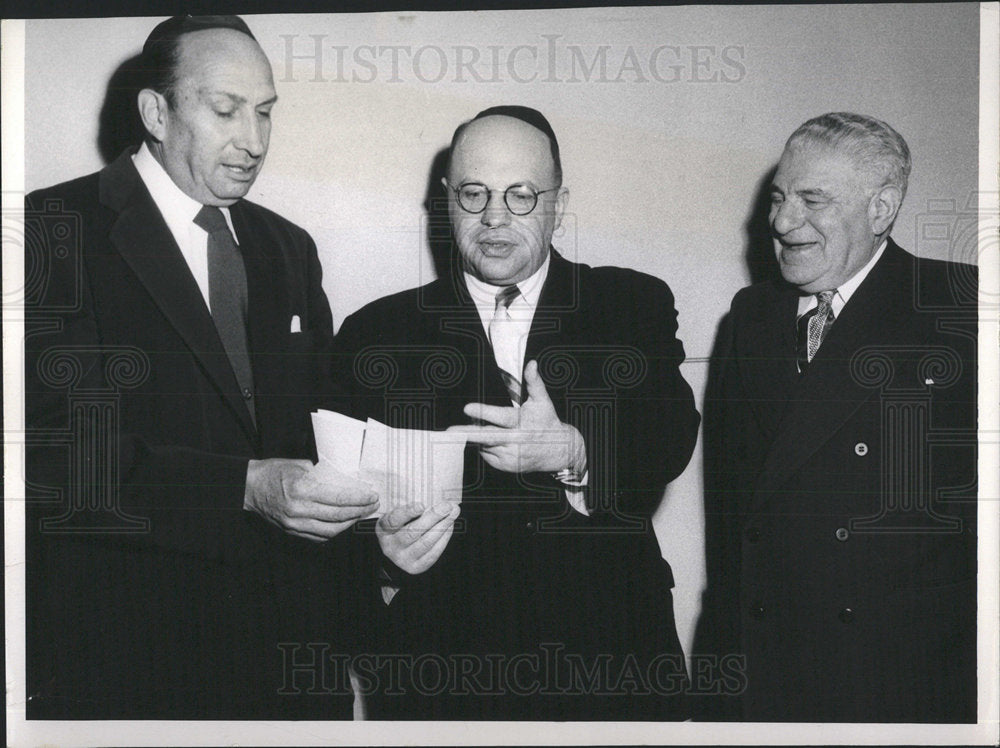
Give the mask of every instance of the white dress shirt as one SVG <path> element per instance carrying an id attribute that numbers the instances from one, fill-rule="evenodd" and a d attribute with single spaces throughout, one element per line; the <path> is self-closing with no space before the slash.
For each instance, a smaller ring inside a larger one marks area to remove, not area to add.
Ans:
<path id="1" fill-rule="evenodd" d="M 525 362 L 525 350 L 533 319 L 550 264 L 550 257 L 547 253 L 543 264 L 531 276 L 516 284 L 520 293 L 507 308 L 510 316 L 509 324 L 513 325 L 519 337 L 517 371 L 511 373 L 522 379 Z M 490 326 L 496 310 L 496 294 L 505 287 L 487 283 L 466 272 L 464 276 L 468 290 L 475 304 L 488 339 Z M 566 484 L 565 493 L 569 504 L 579 513 L 589 516 L 584 497 L 583 488 L 588 482 L 586 471 L 580 483 Z"/>
<path id="2" fill-rule="evenodd" d="M 208 233 L 193 222 L 203 206 L 185 193 L 176 185 L 144 142 L 132 159 L 139 175 L 164 219 L 182 254 L 210 310 L 208 262 L 207 255 Z M 229 209 L 223 206 L 221 210 L 236 242 L 235 234 Z"/>
<path id="3" fill-rule="evenodd" d="M 854 293 L 881 257 L 887 245 L 887 241 L 884 240 L 872 258 L 851 278 L 840 285 L 831 302 L 831 306 L 835 320 L 839 316 L 841 311 Z M 816 293 L 799 297 L 797 319 L 818 305 Z"/>
<path id="4" fill-rule="evenodd" d="M 524 358 L 527 341 L 534 315 L 550 263 L 549 257 L 548 254 L 538 270 L 522 282 L 516 284 L 520 293 L 513 299 L 508 308 L 510 323 L 519 339 L 517 366 L 516 370 L 509 373 L 523 380 Z M 496 294 L 505 287 L 487 283 L 468 273 L 464 273 L 467 288 L 475 304 L 488 339 L 491 325 L 496 309 Z"/>

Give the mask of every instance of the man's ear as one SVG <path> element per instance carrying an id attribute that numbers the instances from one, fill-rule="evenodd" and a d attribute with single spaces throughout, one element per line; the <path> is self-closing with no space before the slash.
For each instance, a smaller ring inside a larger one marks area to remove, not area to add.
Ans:
<path id="1" fill-rule="evenodd" d="M 145 88 L 138 93 L 137 101 L 140 117 L 147 132 L 158 141 L 162 141 L 166 133 L 166 127 L 168 104 L 163 95 L 151 89 Z"/>
<path id="2" fill-rule="evenodd" d="M 554 221 L 553 230 L 557 229 L 561 226 L 561 222 L 568 204 L 569 194 L 568 188 L 564 187 L 560 187 L 557 194 L 554 209 Z"/>
<path id="3" fill-rule="evenodd" d="M 873 234 L 877 236 L 884 234 L 892 225 L 898 213 L 902 200 L 902 192 L 897 186 L 888 185 L 879 189 L 872 197 L 869 204 L 868 214 Z"/>

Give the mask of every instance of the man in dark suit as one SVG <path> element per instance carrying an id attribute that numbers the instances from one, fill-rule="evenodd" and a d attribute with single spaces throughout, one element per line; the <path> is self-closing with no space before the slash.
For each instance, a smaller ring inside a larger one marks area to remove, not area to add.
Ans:
<path id="1" fill-rule="evenodd" d="M 452 272 L 423 287 L 378 300 L 346 319 L 336 339 L 338 367 L 351 381 L 355 414 L 410 428 L 447 429 L 468 438 L 461 509 L 398 507 L 379 521 L 376 532 L 386 557 L 381 653 L 394 655 L 358 667 L 362 686 L 372 692 L 369 716 L 385 719 L 680 719 L 686 717 L 686 672 L 673 618 L 670 568 L 661 555 L 650 520 L 668 482 L 681 473 L 691 456 L 699 421 L 691 391 L 678 369 L 683 357 L 671 292 L 661 280 L 629 270 L 572 263 L 550 247 L 567 205 L 556 138 L 547 120 L 535 110 L 511 106 L 488 109 L 455 131 L 444 187 L 457 251 Z"/>
<path id="2" fill-rule="evenodd" d="M 789 138 L 772 183 L 770 221 L 781 278 L 739 291 L 723 330 L 706 415 L 707 536 L 709 583 L 696 651 L 743 656 L 745 689 L 713 716 L 759 721 L 944 722 L 976 721 L 976 268 L 915 258 L 888 238 L 906 190 L 911 161 L 905 140 L 889 125 L 867 116 L 833 112 L 806 122 Z"/>
<path id="3" fill-rule="evenodd" d="M 325 395 L 317 383 L 329 381 L 332 321 L 314 243 L 302 229 L 243 198 L 260 171 L 267 149 L 275 94 L 269 63 L 244 22 L 236 17 L 175 17 L 155 27 L 143 49 L 144 84 L 137 97 L 146 140 L 96 174 L 32 193 L 26 199 L 27 250 L 26 403 L 29 435 L 27 537 L 27 685 L 29 718 L 350 718 L 353 698 L 344 673 L 323 678 L 300 667 L 346 647 L 357 617 L 358 582 L 347 528 L 378 505 L 364 486 L 321 484 L 307 474 L 313 452 L 309 412 Z"/>

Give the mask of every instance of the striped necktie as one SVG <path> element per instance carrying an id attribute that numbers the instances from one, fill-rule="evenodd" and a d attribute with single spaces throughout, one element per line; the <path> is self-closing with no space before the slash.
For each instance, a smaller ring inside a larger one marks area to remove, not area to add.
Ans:
<path id="1" fill-rule="evenodd" d="M 489 336 L 496 361 L 511 401 L 518 407 L 523 401 L 522 383 L 519 376 L 521 370 L 520 355 L 520 335 L 511 317 L 509 308 L 511 304 L 521 292 L 515 284 L 501 289 L 496 295 L 494 315 L 489 327 Z"/>
<path id="2" fill-rule="evenodd" d="M 251 416 L 255 422 L 255 408 L 252 401 L 253 379 L 247 343 L 247 281 L 243 258 L 234 240 L 221 210 L 213 206 L 203 206 L 193 222 L 208 233 L 209 303 L 211 314 L 237 380 L 242 396 Z"/>
<path id="3" fill-rule="evenodd" d="M 838 290 L 830 290 L 817 293 L 818 305 L 801 316 L 798 321 L 798 334 L 797 357 L 799 372 L 804 373 L 809 364 L 815 356 L 823 340 L 834 321 L 832 301 Z"/>

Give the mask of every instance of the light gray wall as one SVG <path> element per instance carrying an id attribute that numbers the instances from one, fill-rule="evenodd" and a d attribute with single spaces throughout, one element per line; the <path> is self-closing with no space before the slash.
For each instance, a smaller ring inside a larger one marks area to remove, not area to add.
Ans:
<path id="1" fill-rule="evenodd" d="M 929 256 L 975 261 L 974 247 L 960 215 L 977 188 L 979 5 L 973 4 L 635 8 L 411 14 L 249 16 L 245 17 L 273 63 L 279 98 L 267 166 L 249 196 L 307 228 L 317 242 L 336 322 L 371 299 L 427 281 L 432 277 L 422 206 L 432 159 L 447 144 L 456 125 L 489 105 L 520 102 L 547 114 L 561 142 L 570 216 L 554 244 L 574 261 L 634 267 L 667 280 L 676 295 L 682 337 L 689 357 L 683 370 L 701 402 L 715 329 L 734 292 L 748 283 L 746 222 L 754 209 L 759 184 L 778 158 L 785 138 L 803 120 L 826 111 L 847 109 L 875 115 L 896 126 L 912 147 L 915 171 L 894 235 L 903 246 Z M 99 113 L 112 73 L 138 50 L 158 18 L 27 22 L 25 183 L 29 190 L 99 169 L 103 164 L 97 146 Z M 663 552 L 674 568 L 676 613 L 682 641 L 689 652 L 704 577 L 700 446 L 688 469 L 671 487 L 655 521 Z"/>

